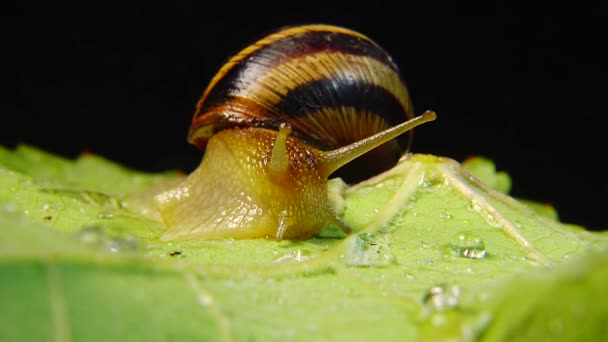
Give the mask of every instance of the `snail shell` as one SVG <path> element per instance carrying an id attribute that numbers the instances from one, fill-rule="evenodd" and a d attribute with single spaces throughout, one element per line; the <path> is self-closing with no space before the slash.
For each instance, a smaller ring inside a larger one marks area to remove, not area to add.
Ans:
<path id="1" fill-rule="evenodd" d="M 286 28 L 269 35 L 244 49 L 229 60 L 212 79 L 199 101 L 188 136 L 190 143 L 203 148 L 211 135 L 220 130 L 237 126 L 244 127 L 261 127 L 277 130 L 280 124 L 285 122 L 291 124 L 293 136 L 320 150 L 335 149 L 365 138 L 413 117 L 413 111 L 408 92 L 397 67 L 388 53 L 369 38 L 357 32 L 343 28 L 325 25 L 307 25 Z M 333 176 L 341 176 L 348 184 L 370 177 L 393 166 L 411 142 L 411 132 L 399 142 L 390 142 L 361 157 Z"/>
<path id="2" fill-rule="evenodd" d="M 347 233 L 351 230 L 335 216 L 327 196 L 327 179 L 334 171 L 373 150 L 381 160 L 367 161 L 360 166 L 358 177 L 374 170 L 390 167 L 401 153 L 394 139 L 418 125 L 435 119 L 435 114 L 427 111 L 421 116 L 402 122 L 411 115 L 411 104 L 404 84 L 390 56 L 374 42 L 359 33 L 339 27 L 323 25 L 309 25 L 283 29 L 262 39 L 246 48 L 228 61 L 211 81 L 198 104 L 188 136 L 190 142 L 206 150 L 200 166 L 179 186 L 156 196 L 161 215 L 168 228 L 161 240 L 244 238 L 304 239 L 316 235 L 326 224 L 335 224 Z"/>

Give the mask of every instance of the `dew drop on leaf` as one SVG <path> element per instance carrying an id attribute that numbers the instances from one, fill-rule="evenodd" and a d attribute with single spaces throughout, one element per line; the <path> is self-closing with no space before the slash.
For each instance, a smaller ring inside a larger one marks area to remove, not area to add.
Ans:
<path id="1" fill-rule="evenodd" d="M 473 233 L 465 232 L 460 232 L 455 235 L 452 239 L 450 246 L 450 250 L 455 254 L 462 257 L 475 259 L 479 259 L 483 258 L 487 256 L 487 252 L 485 248 L 485 244 L 481 238 L 477 235 Z"/>
<path id="2" fill-rule="evenodd" d="M 393 256 L 391 252 L 387 235 L 379 236 L 373 233 L 366 232 L 364 233 L 360 233 L 349 239 L 344 257 L 344 260 L 347 265 L 356 266 L 388 266 L 393 260 Z"/>
<path id="3" fill-rule="evenodd" d="M 113 214 L 111 212 L 105 211 L 101 211 L 97 216 L 98 219 L 109 219 L 113 218 Z"/>
<path id="4" fill-rule="evenodd" d="M 431 192 L 436 190 L 440 188 L 446 184 L 446 178 L 439 172 L 435 170 L 429 170 L 425 172 L 419 183 L 420 187 L 420 190 L 427 192 Z"/>
<path id="5" fill-rule="evenodd" d="M 3 207 L 3 211 L 7 213 L 13 213 L 17 211 L 17 207 L 14 203 L 8 202 L 9 203 L 5 203 Z"/>
<path id="6" fill-rule="evenodd" d="M 440 214 L 440 218 L 445 219 L 451 219 L 452 217 L 452 216 L 448 211 L 444 209 L 445 210 L 442 210 Z"/>
<path id="7" fill-rule="evenodd" d="M 113 237 L 109 235 L 97 226 L 87 226 L 76 233 L 77 238 L 81 243 L 113 253 L 122 252 L 131 252 L 137 250 L 137 240 L 134 236 L 122 237 Z"/>
<path id="8" fill-rule="evenodd" d="M 456 285 L 449 285 L 444 284 L 440 285 L 431 287 L 425 295 L 423 301 L 426 306 L 434 311 L 443 311 L 450 308 L 454 308 L 458 305 L 461 295 L 461 290 L 460 286 Z"/>
<path id="9" fill-rule="evenodd" d="M 84 244 L 91 245 L 95 245 L 99 244 L 102 239 L 103 234 L 99 228 L 93 226 L 89 226 L 84 228 L 78 232 L 77 231 L 77 236 L 80 242 Z"/>
<path id="10" fill-rule="evenodd" d="M 494 227 L 500 227 L 500 224 L 494 215 L 484 208 L 474 199 L 467 204 L 467 209 L 474 212 L 481 214 L 485 221 L 490 225 Z"/>
<path id="11" fill-rule="evenodd" d="M 299 262 L 304 261 L 310 258 L 310 252 L 305 250 L 299 249 L 295 249 L 297 250 L 290 250 L 285 253 L 281 256 L 275 259 L 274 262 Z"/>
<path id="12" fill-rule="evenodd" d="M 53 203 L 45 203 L 41 205 L 41 211 L 50 213 L 57 212 L 63 209 L 63 205 L 61 203 L 55 202 Z"/>
<path id="13" fill-rule="evenodd" d="M 478 201 L 472 200 L 468 203 L 467 207 L 470 211 L 474 211 L 477 212 L 481 210 L 481 208 L 477 202 Z"/>
<path id="14" fill-rule="evenodd" d="M 489 213 L 484 213 L 484 218 L 488 224 L 494 227 L 499 227 L 500 225 L 495 216 Z"/>
<path id="15" fill-rule="evenodd" d="M 413 274 L 406 271 L 403 272 L 403 277 L 408 280 L 411 281 L 416 279 L 414 275 Z"/>

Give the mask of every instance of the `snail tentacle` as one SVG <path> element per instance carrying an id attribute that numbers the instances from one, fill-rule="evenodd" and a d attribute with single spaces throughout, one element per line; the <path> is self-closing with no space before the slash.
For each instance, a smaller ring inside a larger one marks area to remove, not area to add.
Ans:
<path id="1" fill-rule="evenodd" d="M 276 137 L 272 150 L 271 159 L 269 167 L 270 172 L 276 177 L 279 178 L 285 176 L 288 170 L 289 165 L 289 161 L 287 153 L 287 137 L 291 132 L 291 128 L 289 124 L 284 124 L 280 126 L 279 131 Z"/>
<path id="2" fill-rule="evenodd" d="M 385 130 L 367 138 L 332 151 L 322 152 L 326 161 L 323 165 L 328 175 L 358 157 L 366 153 L 380 145 L 410 130 L 419 125 L 436 119 L 436 115 L 434 111 L 427 110 L 421 115 L 398 125 Z"/>

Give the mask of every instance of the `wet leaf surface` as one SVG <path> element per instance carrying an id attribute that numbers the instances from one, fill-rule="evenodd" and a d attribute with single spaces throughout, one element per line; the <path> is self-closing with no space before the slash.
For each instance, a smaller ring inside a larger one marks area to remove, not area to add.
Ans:
<path id="1" fill-rule="evenodd" d="M 332 193 L 345 220 L 355 231 L 348 237 L 329 227 L 318 237 L 304 241 L 239 240 L 162 242 L 157 239 L 165 230 L 149 198 L 181 177 L 173 173 L 149 174 L 129 170 L 97 156 L 86 155 L 72 162 L 24 145 L 13 151 L 0 149 L 0 340 L 103 341 L 126 338 L 133 341 L 200 340 L 349 340 L 527 340 L 550 336 L 552 340 L 600 339 L 606 336 L 605 321 L 608 311 L 603 292 L 608 279 L 608 234 L 587 232 L 582 227 L 559 223 L 539 205 L 509 198 L 510 179 L 503 173 L 496 173 L 491 161 L 479 159 L 461 164 L 449 159 L 426 155 L 406 155 L 394 169 L 350 188 L 338 185 Z"/>

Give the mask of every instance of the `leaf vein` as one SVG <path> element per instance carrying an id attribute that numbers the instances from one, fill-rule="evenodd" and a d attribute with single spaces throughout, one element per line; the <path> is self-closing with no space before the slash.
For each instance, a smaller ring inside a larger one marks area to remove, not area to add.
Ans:
<path id="1" fill-rule="evenodd" d="M 50 296 L 50 302 L 52 322 L 54 329 L 55 337 L 55 341 L 62 342 L 67 342 L 72 341 L 69 315 L 65 295 L 63 292 L 59 272 L 57 269 L 56 265 L 47 262 L 46 265 L 48 284 Z"/>
<path id="2" fill-rule="evenodd" d="M 217 322 L 223 340 L 228 342 L 234 340 L 230 330 L 230 321 L 216 302 L 210 292 L 204 289 L 193 273 L 189 272 L 181 272 L 183 276 L 195 294 L 198 302 L 202 308 L 209 310 L 211 314 Z"/>

